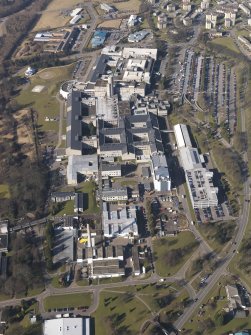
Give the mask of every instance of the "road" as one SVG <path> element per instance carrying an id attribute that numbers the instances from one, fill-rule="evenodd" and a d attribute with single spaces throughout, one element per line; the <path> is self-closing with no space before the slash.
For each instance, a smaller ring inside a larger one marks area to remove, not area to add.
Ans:
<path id="1" fill-rule="evenodd" d="M 248 223 L 250 206 L 250 194 L 249 190 L 250 184 L 250 178 L 248 178 L 244 184 L 243 192 L 246 195 L 245 200 L 249 201 L 244 201 L 242 213 L 240 217 L 237 221 L 238 229 L 234 242 L 231 246 L 226 255 L 221 259 L 221 263 L 214 273 L 208 278 L 207 282 L 207 286 L 202 290 L 195 296 L 198 300 L 188 308 L 185 311 L 181 317 L 174 324 L 177 329 L 181 330 L 185 324 L 192 316 L 194 312 L 202 303 L 206 297 L 217 283 L 222 275 L 222 274 L 226 272 L 229 265 L 235 255 L 236 250 L 240 247 Z M 242 127 L 242 131 L 246 131 L 244 110 L 241 111 Z M 247 159 L 248 161 L 247 153 L 245 153 L 244 158 L 247 163 Z"/>

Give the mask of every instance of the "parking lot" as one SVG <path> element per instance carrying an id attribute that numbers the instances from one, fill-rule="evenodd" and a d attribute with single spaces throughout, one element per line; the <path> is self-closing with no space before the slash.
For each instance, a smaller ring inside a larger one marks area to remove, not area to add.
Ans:
<path id="1" fill-rule="evenodd" d="M 208 108 L 207 112 L 211 112 L 216 125 L 223 125 L 229 140 L 232 134 L 235 132 L 237 123 L 237 103 L 236 98 L 237 86 L 235 70 L 229 67 L 224 63 L 219 63 L 212 57 L 203 57 L 200 55 L 196 56 L 192 50 L 186 50 L 183 62 L 179 61 L 179 68 L 175 76 L 175 83 L 174 87 L 182 97 L 187 96 L 193 102 L 198 102 L 199 98 L 203 98 Z"/>
<path id="2" fill-rule="evenodd" d="M 206 208 L 200 209 L 202 208 L 195 208 L 195 213 L 196 219 L 198 223 L 206 223 L 212 221 L 221 221 L 229 219 L 230 214 L 229 211 L 227 203 L 223 203 L 216 206 Z"/>

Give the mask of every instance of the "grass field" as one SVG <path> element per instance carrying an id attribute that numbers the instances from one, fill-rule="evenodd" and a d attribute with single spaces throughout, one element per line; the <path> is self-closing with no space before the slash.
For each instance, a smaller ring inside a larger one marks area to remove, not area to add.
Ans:
<path id="1" fill-rule="evenodd" d="M 173 275 L 177 272 L 188 259 L 196 248 L 197 246 L 194 236 L 191 232 L 180 232 L 177 237 L 167 237 L 158 239 L 153 242 L 154 257 L 156 258 L 156 270 L 159 275 L 164 277 Z M 188 250 L 186 250 L 186 254 L 182 257 L 178 259 L 174 266 L 167 266 L 165 259 L 168 253 L 175 250 L 184 248 L 188 246 Z"/>
<path id="2" fill-rule="evenodd" d="M 74 294 L 56 295 L 48 297 L 44 299 L 44 304 L 45 310 L 57 308 L 72 307 L 76 308 L 82 306 L 90 306 L 92 302 L 92 294 L 90 293 L 80 293 L 78 294 Z"/>
<path id="3" fill-rule="evenodd" d="M 228 37 L 223 37 L 225 38 L 217 38 L 215 39 L 210 43 L 214 44 L 219 45 L 228 49 L 236 53 L 240 53 L 240 51 L 236 46 L 233 41 L 232 38 Z"/>
<path id="4" fill-rule="evenodd" d="M 99 212 L 99 207 L 97 206 L 95 192 L 95 183 L 91 181 L 88 181 L 81 183 L 78 189 L 79 192 L 83 192 L 88 194 L 88 208 L 82 213 L 87 214 L 94 214 Z"/>
<path id="5" fill-rule="evenodd" d="M 111 20 L 105 21 L 99 24 L 98 27 L 101 28 L 110 28 L 119 29 L 120 26 L 122 21 L 121 19 L 117 19 L 115 20 Z"/>
<path id="6" fill-rule="evenodd" d="M 206 306 L 202 309 L 205 311 L 205 315 L 199 316 L 198 313 L 199 309 L 195 310 L 195 312 L 191 319 L 194 322 L 189 322 L 183 327 L 187 330 L 190 330 L 189 334 L 195 334 L 197 330 L 204 335 L 218 335 L 227 334 L 245 329 L 251 329 L 251 317 L 245 318 L 233 319 L 229 321 L 224 325 L 219 325 L 215 323 L 215 318 L 217 314 L 223 310 L 223 308 L 227 307 L 228 305 L 225 288 L 227 281 L 225 278 L 220 278 L 220 285 L 216 284 L 212 291 L 209 294 L 203 302 Z M 210 318 L 213 321 L 212 328 L 206 326 L 205 320 Z M 201 331 L 205 328 L 204 332 Z M 219 299 L 217 298 L 222 297 Z"/>
<path id="7" fill-rule="evenodd" d="M 57 216 L 63 216 L 64 214 L 67 215 L 73 215 L 74 213 L 74 200 L 69 200 L 64 203 L 64 207 L 61 211 L 57 213 Z"/>
<path id="8" fill-rule="evenodd" d="M 133 11 L 138 13 L 140 8 L 141 1 L 139 0 L 132 0 L 116 3 L 113 2 L 113 0 L 98 0 L 95 2 L 102 3 L 108 3 L 112 5 L 119 11 Z"/>
<path id="9" fill-rule="evenodd" d="M 133 296 L 133 294 L 127 293 L 120 293 L 100 292 L 100 301 L 99 306 L 95 313 L 91 316 L 95 318 L 95 335 L 107 335 L 114 334 L 115 328 L 117 334 L 123 333 L 138 334 L 141 326 L 144 322 L 146 320 L 152 316 L 150 312 L 144 304 Z"/>
<path id="10" fill-rule="evenodd" d="M 10 197 L 10 192 L 9 185 L 7 184 L 0 184 L 0 199 L 6 198 L 9 199 Z"/>
<path id="11" fill-rule="evenodd" d="M 69 1 L 65 0 L 53 0 L 43 12 L 39 20 L 33 30 L 34 31 L 35 31 L 52 28 L 62 27 L 72 18 L 68 15 L 66 15 L 65 10 L 70 11 L 74 8 L 75 8 L 78 3 L 79 5 L 79 0 L 71 0 L 70 4 Z"/>
<path id="12" fill-rule="evenodd" d="M 37 112 L 38 116 L 38 125 L 42 131 L 58 131 L 58 121 L 45 121 L 45 117 L 47 116 L 50 118 L 55 118 L 59 116 L 59 103 L 56 98 L 56 94 L 57 94 L 60 87 L 61 83 L 71 78 L 71 75 L 75 64 L 72 64 L 67 66 L 61 67 L 48 68 L 40 71 L 32 77 L 30 79 L 30 84 L 28 84 L 21 90 L 19 94 L 16 98 L 16 102 L 22 107 L 31 107 Z M 35 93 L 31 91 L 36 85 L 41 85 L 45 88 L 39 93 Z"/>

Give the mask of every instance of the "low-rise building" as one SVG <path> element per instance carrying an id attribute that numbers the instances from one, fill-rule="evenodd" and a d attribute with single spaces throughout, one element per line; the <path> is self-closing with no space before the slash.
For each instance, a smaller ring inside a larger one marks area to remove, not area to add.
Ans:
<path id="1" fill-rule="evenodd" d="M 54 202 L 63 202 L 71 200 L 74 200 L 75 196 L 75 192 L 53 192 L 51 195 L 51 200 Z"/>
<path id="2" fill-rule="evenodd" d="M 74 318 L 58 318 L 44 321 L 43 330 L 43 335 L 89 335 L 91 334 L 90 325 L 90 318 L 81 318 L 78 317 Z"/>
<path id="3" fill-rule="evenodd" d="M 0 252 L 8 252 L 8 241 L 9 243 L 8 234 L 8 221 L 6 220 L 2 220 L 4 221 L 0 221 Z"/>
<path id="4" fill-rule="evenodd" d="M 129 34 L 128 38 L 128 42 L 133 43 L 137 43 L 141 41 L 148 35 L 149 35 L 149 32 L 146 30 L 142 30 L 131 34 Z"/>
<path id="5" fill-rule="evenodd" d="M 247 307 L 242 304 L 242 301 L 237 289 L 236 285 L 228 285 L 224 288 L 226 289 L 227 297 L 229 305 L 229 310 L 231 311 L 235 311 L 238 309 L 244 309 Z"/>
<path id="6" fill-rule="evenodd" d="M 127 24 L 129 27 L 133 27 L 138 24 L 139 20 L 138 21 L 138 16 L 136 15 L 131 15 L 128 20 Z"/>
<path id="7" fill-rule="evenodd" d="M 128 195 L 127 188 L 123 188 L 119 189 L 113 189 L 103 190 L 102 195 L 102 200 L 104 201 L 111 202 L 116 201 L 114 202 L 121 201 L 127 201 L 128 199 Z"/>
<path id="8" fill-rule="evenodd" d="M 74 9 L 73 9 L 71 13 L 70 14 L 71 17 L 75 17 L 75 16 L 80 14 L 82 12 L 83 8 L 79 7 Z"/>
<path id="9" fill-rule="evenodd" d="M 137 221 L 136 210 L 135 206 L 117 206 L 104 202 L 103 205 L 102 219 L 104 232 L 104 236 L 109 237 L 121 236 L 122 237 L 133 237 L 138 236 L 138 230 Z"/>
<path id="10" fill-rule="evenodd" d="M 157 18 L 157 28 L 159 29 L 163 29 L 167 28 L 167 15 L 163 13 L 161 13 Z"/>
<path id="11" fill-rule="evenodd" d="M 119 164 L 104 164 L 103 162 L 101 170 L 101 176 L 104 177 L 121 177 L 121 165 Z"/>
<path id="12" fill-rule="evenodd" d="M 7 256 L 4 254 L 6 253 L 0 252 L 0 279 L 1 279 L 5 280 L 7 277 Z"/>
<path id="13" fill-rule="evenodd" d="M 96 30 L 91 40 L 91 44 L 92 48 L 95 48 L 103 46 L 103 45 L 105 41 L 107 36 L 107 32 L 103 30 Z"/>
<path id="14" fill-rule="evenodd" d="M 75 16 L 70 20 L 69 24 L 73 25 L 77 23 L 81 20 L 82 16 L 82 15 L 79 14 Z"/>
<path id="15" fill-rule="evenodd" d="M 242 3 L 241 4 L 240 2 L 239 7 L 246 15 L 250 16 L 250 9 Z"/>
<path id="16" fill-rule="evenodd" d="M 152 173 L 154 185 L 155 190 L 159 192 L 166 192 L 171 190 L 171 181 L 167 164 L 166 158 L 164 154 L 153 154 L 151 157 L 152 169 Z"/>
<path id="17" fill-rule="evenodd" d="M 115 11 L 115 8 L 106 3 L 101 3 L 100 6 L 101 9 L 108 13 L 111 13 Z"/>
<path id="18" fill-rule="evenodd" d="M 123 263 L 123 262 L 118 259 L 105 259 L 101 260 L 97 259 L 93 259 L 92 264 L 91 262 L 90 267 L 91 271 L 89 277 L 94 279 L 97 278 L 105 278 L 120 277 L 125 275 L 125 269 Z"/>
<path id="19" fill-rule="evenodd" d="M 76 156 L 75 155 L 69 156 L 68 160 L 67 171 L 67 180 L 68 184 L 72 185 L 76 185 L 78 183 L 80 176 L 85 177 L 92 177 L 96 178 L 98 174 L 98 163 L 97 156 L 95 153 L 94 155 Z"/>
<path id="20" fill-rule="evenodd" d="M 87 206 L 86 202 L 88 201 L 87 196 L 87 194 L 83 193 L 77 193 L 75 194 L 74 207 L 74 212 L 78 213 L 80 212 L 84 212 L 84 211 L 87 207 Z"/>

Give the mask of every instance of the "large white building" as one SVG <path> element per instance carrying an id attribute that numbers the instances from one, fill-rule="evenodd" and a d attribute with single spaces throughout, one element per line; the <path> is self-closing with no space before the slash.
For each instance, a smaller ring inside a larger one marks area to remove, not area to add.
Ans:
<path id="1" fill-rule="evenodd" d="M 69 156 L 68 160 L 67 171 L 67 180 L 68 184 L 72 185 L 76 185 L 78 183 L 78 179 L 79 175 L 82 175 L 88 177 L 97 176 L 98 172 L 98 163 L 97 156 L 98 155 L 95 154 L 91 155 L 80 156 L 73 155 Z"/>
<path id="2" fill-rule="evenodd" d="M 45 320 L 43 327 L 43 335 L 90 335 L 90 318 L 80 318 L 76 317 L 78 318 L 60 318 L 48 320 Z"/>
<path id="3" fill-rule="evenodd" d="M 155 60 L 157 60 L 157 49 L 139 48 L 127 48 L 127 47 L 123 49 L 123 54 L 122 52 L 123 57 L 128 59 L 129 58 L 145 58 L 149 57 Z"/>
<path id="4" fill-rule="evenodd" d="M 194 208 L 204 208 L 212 206 L 216 206 L 218 203 L 217 192 L 218 194 L 218 188 L 213 186 L 213 172 L 210 171 L 203 167 L 203 157 L 199 153 L 197 148 L 193 147 L 191 141 L 188 130 L 186 125 L 178 124 L 174 126 L 174 132 L 178 149 L 179 149 L 180 161 L 182 167 L 183 167 L 191 201 Z"/>
<path id="5" fill-rule="evenodd" d="M 171 181 L 167 164 L 166 158 L 164 154 L 156 154 L 158 153 L 151 155 L 151 161 L 152 173 L 155 191 L 162 192 L 170 191 L 171 189 Z"/>

